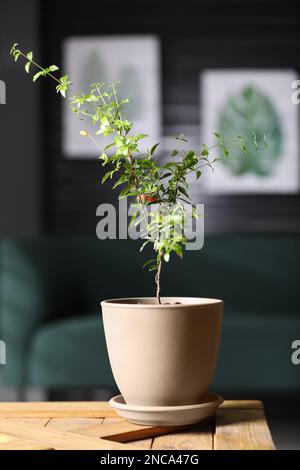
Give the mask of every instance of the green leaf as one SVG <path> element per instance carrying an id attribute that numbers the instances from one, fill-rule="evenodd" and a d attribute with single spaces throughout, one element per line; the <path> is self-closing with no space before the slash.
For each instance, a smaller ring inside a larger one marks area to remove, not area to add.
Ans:
<path id="1" fill-rule="evenodd" d="M 123 174 L 115 183 L 113 186 L 113 190 L 114 189 L 120 185 L 123 184 L 128 181 L 128 178 L 126 174 Z"/>
<path id="2" fill-rule="evenodd" d="M 104 176 L 103 176 L 101 180 L 101 184 L 103 184 L 110 176 L 111 178 L 112 171 L 107 172 Z"/>
<path id="3" fill-rule="evenodd" d="M 194 151 L 193 150 L 189 151 L 185 156 L 185 159 L 190 160 L 190 159 L 194 159 L 196 155 Z"/>
<path id="4" fill-rule="evenodd" d="M 105 150 L 109 150 L 108 149 L 115 146 L 115 143 L 111 143 L 105 146 Z"/>
<path id="5" fill-rule="evenodd" d="M 30 70 L 30 68 L 31 63 L 29 60 L 28 62 L 26 62 L 25 66 L 25 70 L 28 74 Z"/>
<path id="6" fill-rule="evenodd" d="M 14 43 L 10 50 L 10 55 L 12 55 L 16 49 L 16 48 L 18 45 L 18 43 Z"/>
<path id="7" fill-rule="evenodd" d="M 49 66 L 46 70 L 49 72 L 53 72 L 59 70 L 59 66 L 58 68 L 56 65 L 53 65 Z"/>
<path id="8" fill-rule="evenodd" d="M 133 140 L 137 141 L 145 138 L 148 137 L 148 134 L 139 134 L 133 138 L 135 139 Z"/>
<path id="9" fill-rule="evenodd" d="M 240 144 L 240 148 L 244 153 L 248 153 L 248 149 L 247 148 L 244 140 L 242 136 L 238 136 L 237 138 L 239 139 Z"/>
<path id="10" fill-rule="evenodd" d="M 132 186 L 130 185 L 128 185 L 120 192 L 119 197 L 120 199 L 125 197 L 129 195 L 132 190 Z"/>
<path id="11" fill-rule="evenodd" d="M 123 138 L 118 135 L 116 135 L 114 139 L 115 146 L 116 144 L 119 148 L 120 147 L 124 145 L 124 141 Z M 107 122 L 108 124 L 108 121 Z"/>
<path id="12" fill-rule="evenodd" d="M 176 139 L 177 140 L 182 141 L 186 143 L 188 143 L 188 141 L 184 135 L 185 134 L 181 133 L 179 135 L 175 137 Z"/>
<path id="13" fill-rule="evenodd" d="M 258 145 L 257 138 L 255 131 L 251 130 L 250 132 L 252 136 L 253 140 L 253 143 L 256 151 L 258 149 Z"/>
<path id="14" fill-rule="evenodd" d="M 168 177 L 172 176 L 172 173 L 169 172 L 164 174 L 158 179 L 162 180 Z"/>
<path id="15" fill-rule="evenodd" d="M 178 189 L 178 190 L 188 198 L 189 198 L 189 196 L 186 190 L 183 186 L 179 186 Z"/>
<path id="16" fill-rule="evenodd" d="M 103 132 L 104 137 L 108 137 L 110 135 L 114 132 L 114 129 L 111 127 L 107 127 Z"/>
<path id="17" fill-rule="evenodd" d="M 17 61 L 21 53 L 20 51 L 15 51 L 13 55 L 15 63 Z"/>
<path id="18" fill-rule="evenodd" d="M 152 271 L 157 271 L 157 265 L 156 264 L 152 266 L 148 269 L 150 273 Z"/>
<path id="19" fill-rule="evenodd" d="M 34 82 L 39 78 L 42 76 L 44 76 L 44 72 L 43 70 L 38 72 L 33 76 L 33 82 Z"/>
<path id="20" fill-rule="evenodd" d="M 179 154 L 177 153 L 179 153 L 177 149 L 173 149 L 172 154 L 171 154 L 173 157 L 177 155 Z"/>
<path id="21" fill-rule="evenodd" d="M 248 150 L 245 144 L 243 143 L 241 143 L 240 146 L 241 150 L 245 153 L 248 153 Z"/>
<path id="22" fill-rule="evenodd" d="M 229 151 L 225 146 L 223 149 L 225 159 L 226 158 L 229 156 Z"/>
<path id="23" fill-rule="evenodd" d="M 150 154 L 153 155 L 157 148 L 157 147 L 161 144 L 157 143 L 154 145 L 153 146 L 150 151 Z"/>
<path id="24" fill-rule="evenodd" d="M 184 160 L 184 164 L 185 168 L 192 168 L 197 162 L 197 157 L 194 151 L 192 150 L 193 151 L 189 151 L 185 156 L 183 162 Z"/>
<path id="25" fill-rule="evenodd" d="M 198 171 L 197 169 L 196 174 L 197 179 L 199 179 L 201 177 L 202 173 L 199 169 Z"/>
<path id="26" fill-rule="evenodd" d="M 69 80 L 69 79 L 68 75 L 65 75 L 60 78 L 60 82 L 64 84 L 69 83 L 67 84 L 71 83 Z"/>
<path id="27" fill-rule="evenodd" d="M 31 50 L 30 52 L 27 53 L 26 56 L 28 59 L 28 60 L 25 65 L 25 70 L 28 74 L 29 72 L 31 63 L 33 58 L 33 54 Z"/>
<path id="28" fill-rule="evenodd" d="M 222 138 L 221 137 L 220 133 L 216 132 L 211 133 L 218 139 Z"/>
<path id="29" fill-rule="evenodd" d="M 139 213 L 138 209 L 137 211 L 134 212 L 130 220 L 129 225 L 132 225 L 136 219 Z M 142 248 L 139 250 L 142 251 Z"/>
<path id="30" fill-rule="evenodd" d="M 102 166 L 105 166 L 108 162 L 109 164 L 110 159 L 109 158 L 106 154 L 105 152 L 102 152 L 100 156 L 99 155 L 99 159 L 103 160 Z"/>
<path id="31" fill-rule="evenodd" d="M 183 251 L 182 246 L 181 246 L 178 244 L 177 243 L 174 247 L 174 250 L 177 255 L 181 257 L 183 256 Z"/>
<path id="32" fill-rule="evenodd" d="M 144 250 L 145 246 L 151 242 L 151 240 L 146 240 L 142 245 L 140 249 L 140 253 L 141 252 Z M 136 212 L 139 213 L 139 211 Z"/>
<path id="33" fill-rule="evenodd" d="M 174 162 L 168 162 L 170 163 L 166 163 L 165 166 L 164 164 L 162 168 L 167 169 L 168 169 L 172 170 L 176 168 L 176 163 Z"/>
<path id="34" fill-rule="evenodd" d="M 151 259 L 147 261 L 143 266 L 143 268 L 144 268 L 150 265 L 151 264 L 155 263 L 155 269 L 156 267 L 156 259 Z"/>
<path id="35" fill-rule="evenodd" d="M 205 157 L 209 156 L 209 150 L 208 148 L 204 143 L 203 146 L 204 147 L 202 151 L 201 150 L 201 155 Z"/>
<path id="36" fill-rule="evenodd" d="M 131 101 L 127 98 L 120 101 L 120 106 L 121 106 L 130 102 Z"/>
<path id="37" fill-rule="evenodd" d="M 56 87 L 57 92 L 62 94 L 61 95 L 65 98 L 66 96 L 66 92 L 68 89 L 69 85 L 73 84 L 69 80 L 69 79 L 68 75 L 64 75 L 59 79 L 60 83 Z"/>

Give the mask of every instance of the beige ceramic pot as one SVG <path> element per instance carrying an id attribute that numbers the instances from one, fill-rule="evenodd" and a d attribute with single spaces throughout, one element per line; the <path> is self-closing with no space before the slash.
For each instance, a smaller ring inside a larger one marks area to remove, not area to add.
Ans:
<path id="1" fill-rule="evenodd" d="M 217 359 L 221 331 L 223 304 L 222 300 L 201 298 L 162 298 L 162 305 L 156 304 L 154 298 L 109 299 L 101 303 L 103 315 L 104 327 L 110 362 L 115 380 L 125 400 L 128 405 L 155 406 L 172 406 L 198 404 L 204 400 L 210 386 L 213 377 Z"/>

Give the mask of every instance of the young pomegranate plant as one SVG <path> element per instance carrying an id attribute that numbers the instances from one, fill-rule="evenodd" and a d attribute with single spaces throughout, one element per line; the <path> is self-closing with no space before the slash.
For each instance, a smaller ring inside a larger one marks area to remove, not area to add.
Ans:
<path id="1" fill-rule="evenodd" d="M 113 189 L 118 189 L 120 198 L 133 197 L 134 213 L 130 222 L 144 226 L 141 235 L 143 242 L 141 250 L 147 245 L 152 245 L 155 255 L 144 266 L 155 273 L 157 303 L 161 303 L 160 288 L 163 262 L 168 262 L 172 253 L 182 257 L 184 247 L 187 241 L 184 232 L 187 217 L 185 204 L 192 205 L 191 215 L 195 218 L 199 216 L 191 199 L 189 191 L 190 176 L 197 180 L 201 177 L 204 167 L 212 167 L 220 159 L 214 156 L 215 149 L 221 149 L 227 159 L 230 155 L 230 145 L 239 145 L 244 153 L 249 153 L 244 138 L 240 136 L 226 142 L 218 132 L 214 132 L 215 144 L 210 147 L 203 143 L 198 150 L 187 148 L 188 140 L 181 134 L 176 137 L 174 148 L 168 163 L 160 164 L 156 157 L 159 142 L 146 151 L 141 151 L 138 146 L 142 140 L 147 138 L 147 134 L 134 134 L 134 123 L 128 120 L 123 110 L 129 99 L 118 99 L 118 83 L 92 83 L 88 93 L 78 92 L 73 88 L 73 84 L 67 75 L 57 76 L 58 68 L 55 64 L 44 68 L 34 60 L 32 51 L 24 54 L 15 43 L 9 52 L 16 62 L 21 56 L 25 61 L 25 69 L 28 74 L 33 66 L 35 70 L 33 82 L 44 76 L 53 80 L 56 85 L 56 90 L 68 101 L 70 109 L 84 119 L 90 119 L 95 129 L 93 134 L 86 130 L 81 130 L 81 135 L 91 140 L 99 150 L 99 157 L 103 165 L 109 168 L 101 180 L 102 184 L 109 180 L 113 180 Z M 267 145 L 264 133 L 259 136 L 250 129 L 251 142 L 256 150 L 260 144 Z M 102 150 L 97 139 L 99 135 L 107 137 L 109 142 Z"/>

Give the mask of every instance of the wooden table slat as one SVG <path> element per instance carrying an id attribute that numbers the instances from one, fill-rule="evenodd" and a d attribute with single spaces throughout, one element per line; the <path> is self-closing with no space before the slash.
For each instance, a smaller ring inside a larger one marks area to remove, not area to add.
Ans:
<path id="1" fill-rule="evenodd" d="M 220 409 L 229 409 L 240 410 L 238 409 L 245 410 L 250 410 L 263 409 L 263 404 L 261 401 L 257 400 L 227 400 L 223 402 L 223 403 L 220 407 Z"/>
<path id="2" fill-rule="evenodd" d="M 20 439 L 12 439 L 9 441 L 4 443 L 0 443 L 0 450 L 53 450 L 54 448 L 48 445 L 42 444 L 26 439 L 18 438 Z"/>
<path id="3" fill-rule="evenodd" d="M 100 426 L 103 422 L 103 418 L 66 418 L 53 418 L 47 421 L 47 429 L 54 429 L 60 431 L 69 431 L 77 433 L 77 431 L 79 428 L 82 432 L 78 433 L 84 435 L 84 430 L 94 426 Z M 99 438 L 99 436 L 95 433 L 93 437 Z"/>
<path id="4" fill-rule="evenodd" d="M 220 410 L 217 411 L 216 422 L 216 428 L 214 440 L 214 446 L 215 450 L 274 450 L 275 448 L 272 439 L 265 417 L 263 410 Z"/>
<path id="5" fill-rule="evenodd" d="M 74 418 L 78 417 L 89 418 L 95 418 L 118 417 L 118 416 L 114 409 L 110 406 L 108 402 L 102 402 L 92 401 L 90 402 L 4 402 L 0 403 L 0 418 L 12 417 L 23 418 L 29 417 L 52 418 L 67 417 Z"/>
<path id="6" fill-rule="evenodd" d="M 155 437 L 152 447 L 153 450 L 213 450 L 213 429 L 212 424 L 208 424 L 203 426 L 198 426 L 198 430 L 187 430 L 184 432 L 179 432 Z"/>
<path id="7" fill-rule="evenodd" d="M 47 445 L 53 448 L 63 450 L 129 450 L 133 449 L 130 445 L 118 443 L 101 439 L 94 439 L 90 437 L 71 432 L 59 431 L 45 427 L 39 429 L 34 427 L 30 427 L 26 425 L 12 423 L 7 419 L 0 419 L 0 431 L 1 433 L 25 439 L 30 435 L 30 439 L 40 444 Z"/>

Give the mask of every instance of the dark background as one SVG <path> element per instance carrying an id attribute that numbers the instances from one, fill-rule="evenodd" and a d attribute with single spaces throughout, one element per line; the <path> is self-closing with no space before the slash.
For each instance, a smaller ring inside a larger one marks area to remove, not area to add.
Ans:
<path id="1" fill-rule="evenodd" d="M 1 61 L 4 65 L 0 71 L 0 78 L 10 82 L 8 105 L 0 108 L 2 153 L 0 174 L 1 180 L 1 235 L 18 235 L 37 233 L 94 235 L 96 224 L 96 207 L 102 202 L 112 200 L 110 187 L 99 185 L 103 170 L 97 160 L 67 160 L 61 154 L 61 102 L 57 98 L 54 87 L 40 83 L 33 87 L 30 78 L 25 77 L 22 69 L 14 66 L 7 55 L 7 36 L 16 38 L 24 49 L 33 49 L 45 64 L 62 64 L 62 41 L 69 36 L 112 34 L 157 34 L 161 41 L 162 85 L 162 119 L 164 136 L 173 136 L 182 131 L 188 135 L 199 135 L 199 72 L 206 68 L 286 68 L 299 69 L 300 57 L 300 5 L 298 1 L 254 0 L 214 0 L 174 2 L 168 0 L 103 2 L 98 0 L 59 0 L 45 1 L 31 0 L 24 2 L 14 0 L 4 3 L 4 19 L 10 18 L 9 22 L 2 21 Z M 235 196 L 212 196 L 198 199 L 206 204 L 206 232 L 273 232 L 300 233 L 300 208 L 298 195 Z M 11 128 L 10 115 L 14 116 L 15 128 Z M 38 115 L 35 110 L 40 102 Z M 44 99 L 39 101 L 40 93 Z M 9 27 L 9 34 L 4 34 Z"/>
<path id="2" fill-rule="evenodd" d="M 58 56 L 63 39 L 70 35 L 129 34 L 157 34 L 161 41 L 163 135 L 172 137 L 182 131 L 187 135 L 199 135 L 199 73 L 206 68 L 299 68 L 300 54 L 300 2 L 260 1 L 188 0 L 184 2 L 160 1 L 129 1 L 101 2 L 93 0 L 71 1 L 55 1 L 43 3 L 42 11 L 44 40 L 43 55 L 50 63 L 63 60 Z M 98 182 L 102 170 L 96 162 L 70 162 L 61 157 L 61 126 L 59 118 L 60 108 L 58 103 L 49 92 L 47 87 L 47 107 L 51 112 L 46 116 L 45 125 L 49 139 L 44 143 L 47 156 L 47 228 L 54 233 L 78 232 L 93 233 L 95 225 L 95 208 L 98 203 L 111 199 L 109 186 L 101 187 Z M 220 196 L 207 198 L 207 211 L 206 228 L 210 231 L 275 231 L 299 231 L 300 210 L 298 197 L 293 196 L 231 197 Z"/>

